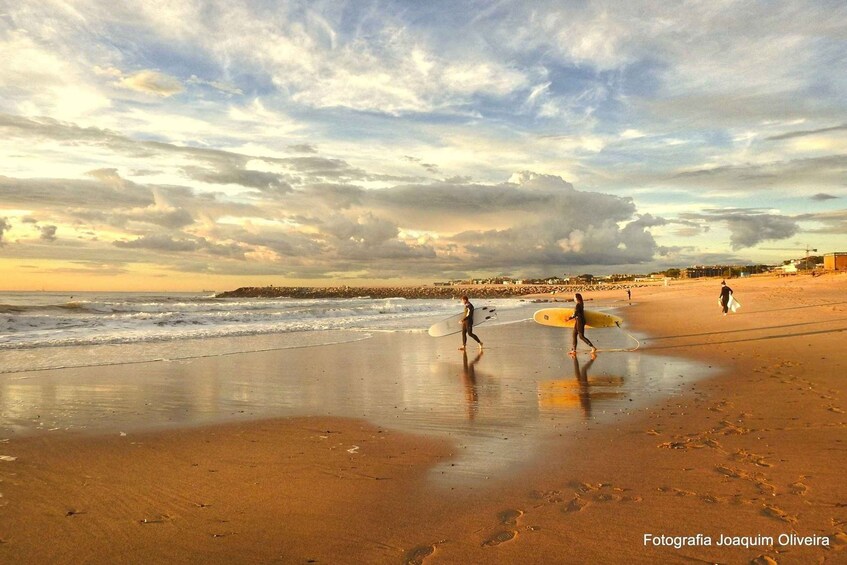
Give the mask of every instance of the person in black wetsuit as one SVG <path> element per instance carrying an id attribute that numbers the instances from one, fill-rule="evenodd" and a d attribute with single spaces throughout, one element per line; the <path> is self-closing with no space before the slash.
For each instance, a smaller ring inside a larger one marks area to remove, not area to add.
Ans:
<path id="1" fill-rule="evenodd" d="M 467 296 L 462 296 L 462 300 L 464 304 L 464 315 L 460 322 L 462 326 L 462 345 L 458 350 L 465 350 L 468 335 L 474 339 L 479 344 L 479 348 L 482 349 L 483 345 L 481 341 L 473 332 L 473 320 L 474 306 L 469 300 Z"/>
<path id="2" fill-rule="evenodd" d="M 732 293 L 732 289 L 726 285 L 725 281 L 721 282 L 720 302 L 722 307 L 723 315 L 727 315 L 729 301 Z"/>
<path id="3" fill-rule="evenodd" d="M 573 345 L 571 350 L 569 353 L 572 357 L 576 355 L 578 337 L 591 347 L 591 351 L 592 357 L 596 355 L 597 349 L 590 340 L 585 337 L 584 332 L 586 323 L 585 318 L 583 297 L 580 293 L 576 293 L 575 296 L 576 303 L 573 315 L 568 318 L 567 320 L 574 319 L 575 321 L 573 332 Z"/>

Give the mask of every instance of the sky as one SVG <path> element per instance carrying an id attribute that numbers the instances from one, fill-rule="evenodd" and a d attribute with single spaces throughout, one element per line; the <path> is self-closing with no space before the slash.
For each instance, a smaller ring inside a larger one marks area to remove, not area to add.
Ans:
<path id="1" fill-rule="evenodd" d="M 847 5 L 842 1 L 452 1 L 0 0 L 0 290 L 219 290 L 256 285 L 406 284 L 503 275 L 519 278 L 573 274 L 646 273 L 690 265 L 779 263 L 817 248 L 819 254 L 847 250 Z"/>

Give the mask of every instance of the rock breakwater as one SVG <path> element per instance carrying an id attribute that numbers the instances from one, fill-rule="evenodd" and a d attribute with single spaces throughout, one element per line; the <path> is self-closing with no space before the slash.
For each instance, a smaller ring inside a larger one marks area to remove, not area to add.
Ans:
<path id="1" fill-rule="evenodd" d="M 282 297 L 306 299 L 311 298 L 354 298 L 363 297 L 376 298 L 439 299 L 460 298 L 463 294 L 473 298 L 511 298 L 538 295 L 546 295 L 562 293 L 587 292 L 620 288 L 623 292 L 624 286 L 603 284 L 604 285 L 468 285 L 369 287 L 347 286 L 323 287 L 285 287 L 281 286 L 245 287 L 217 294 L 218 298 L 278 298 Z"/>

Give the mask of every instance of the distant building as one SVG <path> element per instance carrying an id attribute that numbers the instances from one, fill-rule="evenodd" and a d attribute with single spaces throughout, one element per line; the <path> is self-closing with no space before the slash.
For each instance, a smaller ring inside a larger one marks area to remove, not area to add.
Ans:
<path id="1" fill-rule="evenodd" d="M 847 270 L 847 252 L 832 252 L 824 255 L 824 269 L 828 271 L 842 271 Z"/>
<path id="2" fill-rule="evenodd" d="M 685 268 L 680 271 L 680 278 L 722 277 L 726 271 L 726 267 L 718 266 L 712 266 L 708 267 L 702 266 L 697 266 L 695 267 L 691 267 Z"/>

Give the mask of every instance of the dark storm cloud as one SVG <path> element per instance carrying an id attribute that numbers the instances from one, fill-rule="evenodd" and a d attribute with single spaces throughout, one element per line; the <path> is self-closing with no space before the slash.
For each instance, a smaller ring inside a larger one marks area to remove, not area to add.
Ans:
<path id="1" fill-rule="evenodd" d="M 752 247 L 764 241 L 791 238 L 801 230 L 796 219 L 791 217 L 763 212 L 756 209 L 734 209 L 732 210 L 705 210 L 703 214 L 683 214 L 682 217 L 688 219 L 698 219 L 710 223 L 724 223 L 730 231 L 730 243 L 733 250 Z"/>

